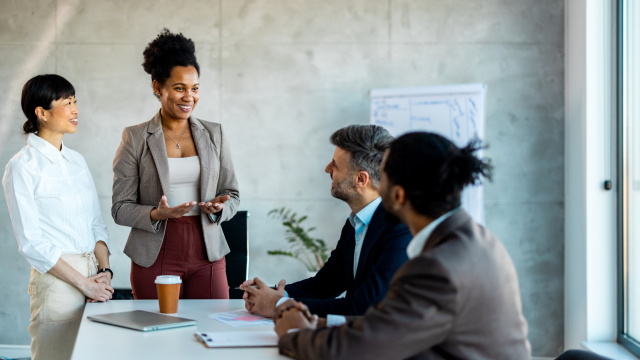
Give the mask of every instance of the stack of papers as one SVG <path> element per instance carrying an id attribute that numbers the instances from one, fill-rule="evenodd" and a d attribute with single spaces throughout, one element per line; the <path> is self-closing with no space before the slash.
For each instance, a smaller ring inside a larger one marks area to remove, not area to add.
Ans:
<path id="1" fill-rule="evenodd" d="M 269 326 L 273 327 L 274 325 L 273 321 L 269 318 L 265 318 L 260 316 L 254 315 L 243 309 L 241 310 L 232 311 L 220 313 L 210 314 L 209 317 L 225 324 L 234 327 L 242 327 L 265 326 Z"/>
<path id="2" fill-rule="evenodd" d="M 214 332 L 196 333 L 195 335 L 198 340 L 210 348 L 221 347 L 272 347 L 277 346 L 278 340 L 277 334 L 273 331 L 246 331 L 242 332 Z"/>

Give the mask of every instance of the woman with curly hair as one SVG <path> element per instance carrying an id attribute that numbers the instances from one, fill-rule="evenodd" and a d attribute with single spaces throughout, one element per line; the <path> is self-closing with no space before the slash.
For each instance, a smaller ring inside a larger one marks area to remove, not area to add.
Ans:
<path id="1" fill-rule="evenodd" d="M 130 278 L 135 299 L 157 299 L 155 280 L 157 275 L 179 275 L 182 280 L 180 299 L 228 299 L 229 295 L 225 269 L 225 255 L 230 251 L 219 224 L 234 217 L 240 201 L 238 187 L 227 140 L 220 124 L 197 119 L 191 115 L 199 100 L 199 78 L 200 70 L 195 53 L 195 46 L 192 40 L 165 29 L 149 44 L 144 51 L 143 69 L 151 76 L 154 94 L 160 101 L 160 110 L 147 122 L 125 128 L 113 164 L 114 177 L 111 213 L 115 223 L 132 228 L 123 252 L 132 259 Z"/>

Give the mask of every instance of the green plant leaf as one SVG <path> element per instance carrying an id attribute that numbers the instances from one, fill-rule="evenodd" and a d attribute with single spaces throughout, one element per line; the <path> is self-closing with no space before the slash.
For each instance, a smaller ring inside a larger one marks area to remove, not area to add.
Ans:
<path id="1" fill-rule="evenodd" d="M 268 254 L 271 255 L 278 255 L 294 257 L 294 255 L 290 252 L 278 250 L 274 250 L 276 251 L 268 251 Z"/>

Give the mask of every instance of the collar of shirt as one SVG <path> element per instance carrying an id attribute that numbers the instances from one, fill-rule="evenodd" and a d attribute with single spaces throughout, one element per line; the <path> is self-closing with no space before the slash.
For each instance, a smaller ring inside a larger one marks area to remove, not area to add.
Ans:
<path id="1" fill-rule="evenodd" d="M 411 241 L 407 247 L 407 254 L 410 260 L 411 259 L 419 255 L 424 247 L 425 244 L 428 239 L 437 226 L 461 209 L 461 207 L 459 207 L 441 216 L 432 222 L 420 231 L 416 235 Z"/>
<path id="2" fill-rule="evenodd" d="M 56 147 L 44 139 L 40 137 L 33 133 L 30 133 L 27 140 L 28 144 L 32 146 L 46 157 L 51 161 L 55 163 L 63 158 L 70 162 L 69 152 L 62 142 L 61 150 L 56 149 Z"/>
<path id="3" fill-rule="evenodd" d="M 354 228 L 356 228 L 357 222 L 358 219 L 364 226 L 368 226 L 376 210 L 381 202 L 381 197 L 378 197 L 367 205 L 361 210 L 357 214 L 351 213 L 349 217 L 349 221 Z"/>

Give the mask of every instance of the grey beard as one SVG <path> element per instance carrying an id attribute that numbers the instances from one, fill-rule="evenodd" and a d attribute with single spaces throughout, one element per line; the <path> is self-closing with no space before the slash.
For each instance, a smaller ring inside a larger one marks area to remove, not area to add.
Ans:
<path id="1" fill-rule="evenodd" d="M 331 195 L 336 198 L 346 202 L 348 204 L 349 204 L 358 198 L 358 193 L 351 187 L 347 184 L 347 180 L 340 183 L 336 183 L 335 188 L 331 190 Z"/>

